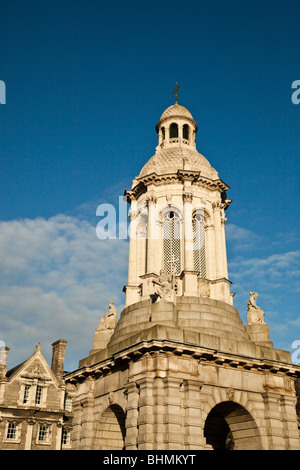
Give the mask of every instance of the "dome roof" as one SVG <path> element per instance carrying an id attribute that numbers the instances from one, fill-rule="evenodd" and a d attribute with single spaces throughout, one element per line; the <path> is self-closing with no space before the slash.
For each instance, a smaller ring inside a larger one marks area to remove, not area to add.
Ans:
<path id="1" fill-rule="evenodd" d="M 195 149 L 183 148 L 179 146 L 176 146 L 158 150 L 156 154 L 145 164 L 140 173 L 139 178 L 150 174 L 154 172 L 159 175 L 171 173 L 176 173 L 180 169 L 185 169 L 189 170 L 200 171 L 202 176 L 212 179 L 218 179 L 218 173 L 210 164 L 206 158 Z"/>
<path id="2" fill-rule="evenodd" d="M 167 108 L 161 116 L 160 119 L 161 120 L 174 116 L 179 117 L 183 117 L 191 119 L 193 119 L 193 117 L 189 111 L 183 106 L 180 105 L 176 103 L 176 104 L 173 105 Z"/>

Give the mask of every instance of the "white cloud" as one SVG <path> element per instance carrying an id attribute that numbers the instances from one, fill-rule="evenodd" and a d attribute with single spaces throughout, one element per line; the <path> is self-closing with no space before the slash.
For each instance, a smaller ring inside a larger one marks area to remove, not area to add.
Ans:
<path id="1" fill-rule="evenodd" d="M 254 240 L 258 240 L 259 236 L 255 233 L 252 231 L 238 226 L 234 224 L 229 223 L 227 224 L 226 225 L 226 232 L 227 240 L 229 241 L 250 242 Z"/>
<path id="2" fill-rule="evenodd" d="M 42 218 L 18 220 L 7 222 L 0 222 L 0 264 L 2 268 L 2 274 L 0 282 L 0 337 L 11 349 L 8 359 L 10 367 L 26 359 L 33 351 L 36 344 L 40 342 L 45 353 L 51 360 L 51 343 L 60 337 L 68 340 L 66 359 L 66 368 L 76 368 L 79 359 L 87 355 L 93 344 L 93 333 L 102 315 L 106 313 L 109 300 L 114 300 L 120 313 L 124 302 L 122 287 L 127 282 L 128 240 L 98 240 L 95 227 L 85 220 L 60 214 L 47 220 Z"/>

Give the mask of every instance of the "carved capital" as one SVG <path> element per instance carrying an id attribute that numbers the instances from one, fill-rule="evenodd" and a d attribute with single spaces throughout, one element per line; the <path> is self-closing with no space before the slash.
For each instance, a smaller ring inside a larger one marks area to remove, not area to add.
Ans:
<path id="1" fill-rule="evenodd" d="M 217 211 L 217 210 L 221 211 L 223 208 L 223 204 L 220 202 L 214 202 L 212 205 L 213 211 Z"/>
<path id="2" fill-rule="evenodd" d="M 193 198 L 193 194 L 192 193 L 184 192 L 182 198 L 183 196 L 183 202 L 186 203 L 192 203 Z"/>
<path id="3" fill-rule="evenodd" d="M 130 221 L 135 220 L 139 215 L 139 210 L 130 209 L 128 214 L 130 219 Z"/>
<path id="4" fill-rule="evenodd" d="M 146 201 L 149 207 L 149 204 L 156 204 L 157 202 L 157 197 L 153 195 L 149 196 L 146 199 Z"/>

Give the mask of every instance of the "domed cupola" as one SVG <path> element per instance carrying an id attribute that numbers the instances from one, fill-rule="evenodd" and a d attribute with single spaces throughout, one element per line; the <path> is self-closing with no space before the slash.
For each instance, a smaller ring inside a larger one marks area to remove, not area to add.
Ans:
<path id="1" fill-rule="evenodd" d="M 204 156 L 197 151 L 196 146 L 195 135 L 198 129 L 198 126 L 189 110 L 183 106 L 178 104 L 177 94 L 176 92 L 175 104 L 169 107 L 164 111 L 156 125 L 156 131 L 158 135 L 158 144 L 155 150 L 155 155 L 147 161 L 140 173 L 139 178 L 153 173 L 160 174 L 166 174 L 173 173 L 180 169 L 200 171 L 202 176 L 214 180 L 219 178 L 218 173 Z M 176 85 L 175 90 L 178 90 L 179 85 Z"/>
<path id="2" fill-rule="evenodd" d="M 197 125 L 193 118 L 192 114 L 184 107 L 178 104 L 177 92 L 179 87 L 180 86 L 176 84 L 174 92 L 175 94 L 175 104 L 167 108 L 161 116 L 159 121 L 156 126 L 156 131 L 158 134 L 158 146 L 157 151 L 161 149 L 177 146 L 187 146 L 190 148 L 195 148 L 195 135 L 198 129 Z"/>
<path id="3" fill-rule="evenodd" d="M 198 127 L 191 114 L 186 108 L 176 103 L 165 110 L 156 126 L 156 130 L 159 138 L 158 143 L 159 149 L 161 149 L 176 146 L 187 146 L 190 148 L 195 148 L 195 137 Z"/>

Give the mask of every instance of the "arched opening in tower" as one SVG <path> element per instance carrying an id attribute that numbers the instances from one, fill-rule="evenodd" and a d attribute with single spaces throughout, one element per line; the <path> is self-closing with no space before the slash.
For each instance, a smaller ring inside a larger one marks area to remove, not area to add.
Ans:
<path id="1" fill-rule="evenodd" d="M 98 450 L 124 450 L 125 442 L 125 414 L 122 408 L 118 405 L 112 404 L 105 410 L 101 416 L 100 421 L 98 424 L 98 431 L 96 435 L 96 439 L 94 448 Z"/>
<path id="2" fill-rule="evenodd" d="M 206 438 L 206 442 L 214 450 L 261 450 L 261 440 L 258 428 L 252 416 L 245 408 L 238 404 L 230 401 L 226 402 L 223 402 L 215 406 L 210 412 L 207 417 L 204 428 L 204 437 Z"/>

